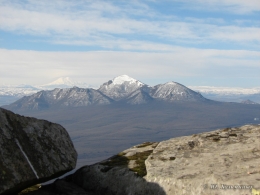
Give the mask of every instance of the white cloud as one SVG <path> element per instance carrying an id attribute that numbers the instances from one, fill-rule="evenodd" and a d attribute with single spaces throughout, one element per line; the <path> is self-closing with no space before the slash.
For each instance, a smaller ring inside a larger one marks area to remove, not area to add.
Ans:
<path id="1" fill-rule="evenodd" d="M 210 0 L 173 0 L 180 2 L 185 3 L 185 7 L 191 9 L 208 10 L 212 12 L 212 11 L 216 11 L 223 12 L 223 11 L 236 13 L 237 14 L 248 14 L 254 12 L 259 12 L 260 10 L 260 1 L 258 0 Z"/>
<path id="2" fill-rule="evenodd" d="M 49 82 L 56 78 L 63 76 L 68 76 L 88 83 L 92 85 L 97 86 L 116 76 L 123 74 L 127 74 L 135 78 L 142 80 L 150 80 L 151 82 L 146 84 L 154 85 L 163 82 L 172 80 L 179 81 L 176 79 L 181 77 L 195 80 L 198 79 L 218 78 L 220 79 L 229 76 L 235 79 L 237 83 L 259 78 L 260 64 L 259 66 L 260 52 L 253 51 L 233 50 L 211 50 L 174 48 L 173 52 L 162 53 L 144 52 L 139 53 L 137 52 L 45 52 L 29 51 L 7 50 L 1 49 L 0 52 L 0 73 L 1 83 L 16 84 L 24 83 L 33 84 L 41 84 Z M 240 81 L 242 76 L 246 80 Z M 195 85 L 192 83 L 185 83 L 191 85 Z"/>
<path id="3" fill-rule="evenodd" d="M 29 3 L 22 3 L 19 1 L 3 1 L 0 5 L 0 29 L 22 34 L 28 34 L 36 36 L 45 36 L 50 43 L 57 44 L 80 45 L 98 46 L 104 48 L 131 50 L 140 50 L 140 48 L 146 48 L 147 43 L 155 46 L 160 45 L 169 48 L 173 45 L 190 44 L 211 44 L 220 41 L 240 45 L 251 45 L 259 50 L 260 35 L 260 26 L 248 26 L 229 24 L 221 18 L 207 18 L 203 19 L 193 18 L 188 18 L 184 19 L 172 16 L 168 18 L 152 9 L 146 4 L 135 1 L 132 3 L 122 3 L 118 5 L 105 1 L 47 1 L 29 1 Z M 251 7 L 258 10 L 258 1 L 253 0 L 245 1 L 236 0 L 217 1 L 213 0 L 209 1 L 199 0 L 193 1 L 203 8 L 202 4 L 206 6 L 219 7 L 223 6 L 228 8 L 233 6 L 240 7 Z M 160 41 L 167 42 L 167 44 L 159 43 Z M 186 1 L 188 5 L 191 1 Z"/>

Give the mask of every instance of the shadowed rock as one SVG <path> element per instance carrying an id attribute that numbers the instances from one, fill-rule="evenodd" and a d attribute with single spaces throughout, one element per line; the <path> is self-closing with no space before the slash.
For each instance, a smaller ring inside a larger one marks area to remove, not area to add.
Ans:
<path id="1" fill-rule="evenodd" d="M 0 108 L 0 172 L 0 194 L 9 194 L 17 192 L 27 187 L 59 176 L 73 169 L 76 164 L 77 155 L 72 142 L 66 130 L 62 126 L 43 120 L 39 120 L 34 118 L 24 117 L 13 113 L 7 110 Z"/>
<path id="2" fill-rule="evenodd" d="M 128 149 L 106 160 L 94 165 L 84 167 L 66 179 L 70 178 L 70 182 L 74 183 L 86 190 L 94 191 L 98 194 L 141 194 L 174 195 L 178 194 L 185 195 L 213 195 L 217 194 L 222 195 L 250 194 L 254 191 L 260 191 L 260 125 L 247 125 L 236 128 L 228 128 L 194 135 L 175 138 L 157 143 L 147 142 Z"/>

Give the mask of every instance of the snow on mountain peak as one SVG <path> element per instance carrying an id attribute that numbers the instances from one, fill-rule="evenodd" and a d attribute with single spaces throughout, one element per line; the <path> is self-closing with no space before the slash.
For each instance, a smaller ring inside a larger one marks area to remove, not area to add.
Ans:
<path id="1" fill-rule="evenodd" d="M 42 86 L 57 85 L 65 85 L 72 86 L 76 84 L 68 77 L 61 77 L 52 82 L 44 85 Z"/>
<path id="2" fill-rule="evenodd" d="M 70 88 L 74 86 L 76 86 L 81 88 L 85 88 L 92 87 L 86 83 L 79 82 L 75 81 L 73 81 L 68 77 L 61 77 L 59 78 L 54 81 L 50 83 L 38 86 L 38 88 L 43 89 L 48 89 L 50 90 L 56 88 Z"/>
<path id="3" fill-rule="evenodd" d="M 165 85 L 175 85 L 178 84 L 172 81 L 165 83 Z"/>
<path id="4" fill-rule="evenodd" d="M 122 75 L 117 77 L 116 77 L 112 80 L 113 84 L 121 85 L 122 84 L 125 82 L 130 82 L 130 84 L 135 83 L 136 83 L 140 86 L 144 85 L 144 84 L 137 80 L 128 76 L 129 75 Z"/>

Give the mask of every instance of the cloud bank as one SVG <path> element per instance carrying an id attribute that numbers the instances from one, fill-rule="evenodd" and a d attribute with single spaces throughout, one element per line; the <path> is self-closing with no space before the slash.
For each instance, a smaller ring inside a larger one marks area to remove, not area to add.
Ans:
<path id="1" fill-rule="evenodd" d="M 260 4 L 259 0 L 162 0 L 107 1 L 103 0 L 79 0 L 75 1 L 63 0 L 46 0 L 42 1 L 28 0 L 24 1 L 16 0 L 1 0 L 0 5 L 0 83 L 15 84 L 25 83 L 32 84 L 42 84 L 62 76 L 68 76 L 88 83 L 92 85 L 98 85 L 118 75 L 127 74 L 148 84 L 152 85 L 173 80 L 188 85 L 205 85 L 250 87 L 259 86 L 260 80 L 260 26 L 259 22 Z"/>
<path id="2" fill-rule="evenodd" d="M 83 81 L 95 86 L 97 86 L 116 76 L 123 74 L 127 74 L 148 84 L 153 85 L 173 80 L 188 85 L 211 85 L 217 81 L 221 84 L 226 81 L 226 86 L 234 86 L 253 87 L 260 82 L 259 74 L 260 70 L 259 64 L 260 56 L 260 52 L 253 51 L 221 50 L 175 48 L 175 51 L 170 53 L 146 52 L 109 52 L 105 51 L 95 52 L 50 52 L 6 50 L 0 49 L 0 62 L 2 69 L 0 73 L 1 83 L 17 84 L 22 81 L 28 84 L 43 84 L 61 76 L 68 76 L 77 80 Z"/>

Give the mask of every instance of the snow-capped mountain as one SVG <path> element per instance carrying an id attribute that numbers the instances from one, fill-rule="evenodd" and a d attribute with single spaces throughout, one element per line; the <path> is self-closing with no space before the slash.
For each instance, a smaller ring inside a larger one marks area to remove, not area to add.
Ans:
<path id="1" fill-rule="evenodd" d="M 14 102 L 19 99 L 23 97 L 24 96 L 30 95 L 35 93 L 39 91 L 40 90 L 32 86 L 28 85 L 20 85 L 16 86 L 10 85 L 1 85 L 0 88 L 0 106 L 3 105 L 7 105 Z"/>
<path id="2" fill-rule="evenodd" d="M 38 88 L 28 85 L 20 85 L 16 86 L 10 85 L 1 85 L 0 88 L 0 96 L 14 96 L 23 97 L 23 96 L 32 94 L 38 92 L 39 90 Z"/>
<path id="3" fill-rule="evenodd" d="M 169 83 L 161 84 L 157 85 L 152 88 L 151 93 L 150 93 L 152 97 L 158 99 L 171 102 L 176 101 L 205 101 L 206 99 L 200 94 L 176 82 L 167 82 Z"/>
<path id="4" fill-rule="evenodd" d="M 208 100 L 201 95 L 178 83 L 172 82 L 161 84 L 151 87 L 141 82 L 126 75 L 121 75 L 123 76 L 116 77 L 100 86 L 98 90 L 87 88 L 80 88 L 76 87 L 70 88 L 49 90 L 45 91 L 44 90 L 30 96 L 24 97 L 21 99 L 6 107 L 12 110 L 21 109 L 33 110 L 37 110 L 46 108 L 59 107 L 74 107 L 94 105 L 98 105 L 111 104 L 117 101 L 128 104 L 145 104 L 154 101 L 177 102 L 199 102 Z M 59 80 L 53 84 L 64 83 L 64 80 Z M 69 81 L 67 78 L 65 81 Z"/>
<path id="5" fill-rule="evenodd" d="M 146 103 L 154 99 L 166 101 L 170 102 L 175 101 L 203 101 L 206 99 L 202 95 L 178 83 L 174 82 L 169 82 L 164 84 L 160 84 L 153 87 L 151 87 L 137 80 L 126 75 L 121 75 L 107 82 L 100 86 L 98 90 L 116 101 L 124 100 L 131 104 L 139 104 Z"/>
<path id="6" fill-rule="evenodd" d="M 122 75 L 120 76 L 113 78 L 115 79 L 110 80 L 102 85 L 100 87 L 98 90 L 109 97 L 117 101 L 125 98 L 131 94 L 133 92 L 147 85 L 137 80 L 126 75 Z"/>
<path id="7" fill-rule="evenodd" d="M 63 77 L 59 78 L 56 80 L 50 83 L 39 86 L 42 87 L 53 87 L 58 88 L 60 87 L 58 86 L 63 86 L 61 87 L 66 86 L 66 87 L 69 86 L 73 86 L 76 84 L 68 77 Z M 56 87 L 57 85 L 58 87 Z"/>
<path id="8" fill-rule="evenodd" d="M 26 84 L 18 85 L 0 85 L 0 106 L 3 105 L 7 105 L 14 102 L 19 99 L 25 96 L 28 96 L 38 92 L 42 90 L 52 90 L 56 88 L 71 88 L 75 86 L 83 88 L 86 88 L 91 87 L 88 84 L 79 82 L 72 81 L 69 77 L 61 77 L 50 83 L 42 85 L 37 86 L 25 85 Z"/>
<path id="9" fill-rule="evenodd" d="M 54 81 L 47 84 L 42 85 L 38 86 L 38 88 L 43 89 L 48 89 L 52 90 L 50 89 L 61 88 L 70 88 L 75 86 L 83 88 L 87 88 L 91 86 L 85 83 L 77 82 L 73 81 L 68 77 L 61 77 L 59 78 Z"/>

